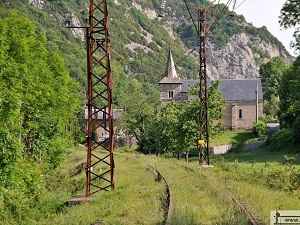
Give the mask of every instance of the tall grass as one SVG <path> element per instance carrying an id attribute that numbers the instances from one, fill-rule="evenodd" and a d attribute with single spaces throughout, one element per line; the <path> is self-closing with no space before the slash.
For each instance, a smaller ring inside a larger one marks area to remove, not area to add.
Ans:
<path id="1" fill-rule="evenodd" d="M 299 200 L 295 194 L 269 188 L 263 180 L 265 174 L 277 167 L 283 166 L 280 161 L 287 152 L 283 152 L 281 156 L 269 156 L 268 150 L 249 152 L 235 152 L 219 157 L 212 157 L 213 168 L 198 168 L 198 160 L 191 160 L 188 164 L 183 160 L 167 159 L 139 154 L 132 149 L 124 148 L 115 150 L 115 191 L 99 192 L 91 200 L 67 208 L 65 202 L 71 197 L 77 195 L 83 195 L 85 190 L 85 172 L 81 165 L 85 160 L 87 150 L 78 148 L 71 151 L 65 164 L 46 177 L 47 191 L 40 196 L 30 208 L 19 208 L 24 211 L 22 218 L 17 218 L 12 215 L 6 215 L 0 224 L 56 224 L 60 225 L 69 224 L 94 224 L 97 220 L 104 224 L 132 225 L 136 224 L 155 225 L 164 224 L 165 218 L 167 196 L 165 183 L 157 177 L 156 172 L 151 167 L 157 168 L 167 180 L 172 196 L 172 213 L 169 225 L 218 224 L 235 224 L 242 225 L 248 223 L 246 216 L 239 211 L 228 193 L 232 193 L 242 201 L 252 213 L 261 217 L 265 223 L 269 223 L 270 210 L 281 209 L 296 209 L 299 205 Z M 265 167 L 263 157 L 268 158 L 269 166 Z M 256 163 L 250 164 L 252 159 L 257 159 Z"/>
<path id="2" fill-rule="evenodd" d="M 171 218 L 171 224 L 227 224 L 243 224 L 245 217 L 241 216 L 229 196 L 224 193 L 224 189 L 220 189 L 217 180 L 213 180 L 196 172 L 186 169 L 184 166 L 180 165 L 178 160 L 168 159 L 170 160 L 154 158 L 151 163 L 160 171 L 162 172 L 166 179 L 170 181 L 170 187 L 173 198 L 173 214 Z"/>
<path id="3" fill-rule="evenodd" d="M 165 186 L 163 182 L 156 179 L 157 175 L 148 169 L 147 165 L 140 159 L 138 154 L 126 153 L 115 153 L 115 165 L 116 163 L 115 178 L 116 185 L 114 191 L 101 192 L 93 197 L 90 201 L 82 202 L 81 204 L 68 207 L 65 203 L 71 197 L 77 195 L 83 195 L 85 190 L 85 171 L 81 167 L 81 163 L 85 161 L 86 153 L 86 149 L 73 149 L 70 154 L 66 163 L 52 174 L 47 177 L 47 191 L 36 204 L 29 210 L 24 211 L 24 219 L 20 220 L 16 219 L 11 216 L 5 221 L 0 221 L 0 224 L 36 224 L 40 225 L 47 224 L 70 224 L 74 225 L 79 224 L 93 224 L 97 221 L 101 221 L 104 224 L 161 224 L 164 220 L 164 211 L 163 207 L 166 196 Z"/>

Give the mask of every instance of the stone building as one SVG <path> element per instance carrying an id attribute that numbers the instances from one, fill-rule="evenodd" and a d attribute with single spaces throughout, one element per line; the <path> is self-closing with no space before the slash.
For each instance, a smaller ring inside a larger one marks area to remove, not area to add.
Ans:
<path id="1" fill-rule="evenodd" d="M 229 129 L 247 129 L 252 128 L 253 123 L 258 115 L 260 118 L 263 114 L 263 97 L 261 79 L 257 78 L 257 79 L 220 79 L 219 91 L 222 93 L 222 96 L 226 103 L 224 107 L 226 116 L 222 120 L 224 121 L 223 125 Z M 180 79 L 176 72 L 174 63 L 171 52 L 170 50 L 164 78 L 159 82 L 160 92 L 161 93 L 160 97 L 163 104 L 167 104 L 169 102 L 174 101 L 178 103 L 194 98 L 194 96 L 189 96 L 188 93 L 190 86 L 196 84 L 199 80 L 184 80 Z M 211 81 L 208 81 L 208 86 L 210 86 Z"/>
<path id="2" fill-rule="evenodd" d="M 105 139 L 108 137 L 109 133 L 108 134 L 109 128 L 109 123 L 105 123 L 103 119 L 106 115 L 106 114 L 100 111 L 97 114 L 93 108 L 93 122 L 95 127 L 97 127 L 96 132 L 97 130 L 97 135 L 99 139 L 100 140 Z M 116 119 L 122 114 L 123 110 L 117 109 L 113 109 L 113 121 L 115 122 Z M 85 131 L 87 131 L 88 127 L 88 111 L 89 110 L 85 109 Z M 116 133 L 117 129 L 117 127 L 115 123 L 113 123 L 113 125 L 114 135 L 116 136 L 120 135 L 120 133 Z M 97 122 L 96 120 L 97 117 Z M 122 135 L 122 132 L 121 133 Z"/>

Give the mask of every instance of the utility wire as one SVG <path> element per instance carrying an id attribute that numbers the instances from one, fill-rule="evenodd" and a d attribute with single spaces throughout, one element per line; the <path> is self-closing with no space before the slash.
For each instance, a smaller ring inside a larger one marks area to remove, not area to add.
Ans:
<path id="1" fill-rule="evenodd" d="M 217 25 L 223 21 L 224 21 L 225 18 L 227 18 L 227 16 L 224 17 L 220 19 L 222 20 L 218 20 L 218 22 L 213 25 L 212 24 L 212 29 L 210 29 L 210 30 L 206 36 L 214 30 L 214 27 L 215 29 Z M 235 10 L 241 6 L 246 0 L 242 1 L 244 2 L 241 2 L 238 6 L 233 8 L 231 12 L 235 11 Z M 226 6 L 228 7 L 226 3 L 226 5 L 224 8 L 225 10 Z"/>
<path id="2" fill-rule="evenodd" d="M 246 0 L 245 0 L 238 5 L 238 6 L 233 9 L 234 10 L 235 10 L 241 6 Z"/>
<path id="3" fill-rule="evenodd" d="M 232 1 L 233 0 L 228 0 L 226 4 L 219 15 L 218 16 L 216 20 L 215 20 L 211 26 L 211 27 L 206 35 L 206 38 L 210 32 L 211 33 L 220 22 L 221 19 L 221 22 L 224 18 L 223 16 L 226 10 Z"/>
<path id="4" fill-rule="evenodd" d="M 220 22 L 220 19 L 224 14 L 226 10 L 232 1 L 233 0 L 228 0 L 228 1 L 225 6 L 222 10 L 221 12 L 218 16 L 214 23 L 211 25 L 211 29 L 210 30 L 207 34 L 206 37 L 209 34 L 218 23 L 219 20 Z M 180 59 L 175 63 L 174 62 L 174 67 L 180 63 L 187 57 L 188 57 L 190 53 L 194 51 L 198 46 L 197 44 L 193 49 L 188 52 L 185 56 Z M 169 70 L 173 69 L 173 67 L 169 69 Z M 178 20 L 180 18 L 179 16 Z"/>

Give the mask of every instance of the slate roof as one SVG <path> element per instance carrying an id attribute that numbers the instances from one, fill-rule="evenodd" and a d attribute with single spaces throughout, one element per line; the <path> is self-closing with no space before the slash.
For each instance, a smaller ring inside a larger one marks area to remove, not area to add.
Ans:
<path id="1" fill-rule="evenodd" d="M 231 101 L 251 101 L 256 100 L 256 95 L 257 83 L 258 85 L 258 100 L 263 100 L 263 96 L 262 89 L 261 80 L 262 79 L 259 78 L 255 79 L 220 79 L 219 91 L 222 92 L 222 96 L 224 100 Z M 198 80 L 182 80 L 181 91 L 183 93 L 187 93 L 188 89 L 190 88 L 189 85 L 193 85 L 199 82 Z M 211 83 L 209 79 L 207 82 L 209 87 Z"/>

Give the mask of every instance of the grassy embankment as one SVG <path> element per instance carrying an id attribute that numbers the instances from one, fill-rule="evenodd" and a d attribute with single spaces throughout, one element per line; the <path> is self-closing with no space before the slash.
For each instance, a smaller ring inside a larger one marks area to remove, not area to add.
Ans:
<path id="1" fill-rule="evenodd" d="M 101 192 L 91 201 L 76 206 L 68 207 L 64 204 L 70 197 L 84 194 L 85 172 L 79 165 L 85 161 L 86 149 L 82 148 L 73 149 L 64 165 L 47 178 L 47 187 L 49 191 L 42 196 L 38 204 L 31 208 L 19 212 L 20 215 L 13 215 L 1 224 L 55 224 L 92 224 L 99 220 L 104 224 L 163 224 L 165 220 L 166 192 L 166 187 L 162 180 L 157 179 L 157 174 L 148 165 L 158 169 L 168 180 L 172 197 L 172 205 L 173 213 L 171 219 L 171 224 L 189 225 L 198 224 L 247 224 L 245 217 L 241 215 L 231 199 L 229 193 L 236 195 L 249 209 L 253 213 L 260 216 L 265 223 L 269 223 L 270 210 L 279 209 L 299 209 L 299 192 L 295 191 L 285 190 L 275 185 L 276 181 L 280 182 L 289 181 L 288 176 L 289 171 L 287 169 L 283 178 L 281 173 L 275 173 L 274 170 L 279 170 L 284 173 L 285 168 L 292 168 L 299 169 L 299 156 L 288 151 L 272 152 L 268 147 L 258 150 L 245 152 L 238 149 L 230 153 L 220 156 L 212 156 L 212 163 L 215 168 L 199 168 L 197 158 L 191 158 L 188 164 L 183 160 L 167 159 L 144 155 L 137 153 L 132 149 L 124 148 L 115 150 L 115 161 L 116 167 L 115 182 L 115 191 Z M 250 137 L 248 132 L 238 131 L 225 134 L 217 140 L 211 140 L 216 145 L 233 143 L 246 142 Z M 293 157 L 292 164 L 286 164 L 288 157 Z M 191 167 L 194 171 L 185 168 Z"/>
<path id="2" fill-rule="evenodd" d="M 243 131 L 225 133 L 223 139 L 229 138 L 227 144 L 231 138 L 233 143 L 240 143 L 233 151 L 221 156 L 213 156 L 212 161 L 215 166 L 212 171 L 216 172 L 221 178 L 226 188 L 236 195 L 242 202 L 246 203 L 249 210 L 255 214 L 260 216 L 267 225 L 270 219 L 270 210 L 274 210 L 278 209 L 285 210 L 300 210 L 300 191 L 299 187 L 300 179 L 300 150 L 299 146 L 290 146 L 279 151 L 274 151 L 274 143 L 256 150 L 248 151 L 241 151 L 243 144 L 251 142 L 251 134 Z M 214 140 L 218 146 L 218 141 L 222 142 L 222 138 L 218 140 Z"/>

